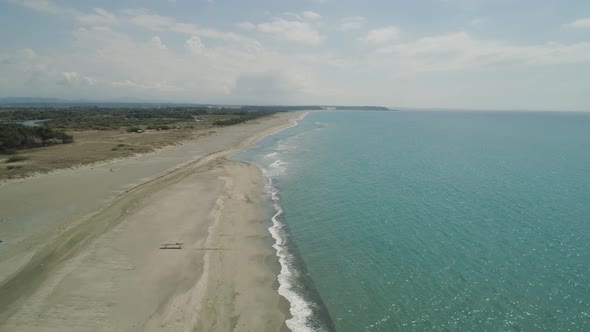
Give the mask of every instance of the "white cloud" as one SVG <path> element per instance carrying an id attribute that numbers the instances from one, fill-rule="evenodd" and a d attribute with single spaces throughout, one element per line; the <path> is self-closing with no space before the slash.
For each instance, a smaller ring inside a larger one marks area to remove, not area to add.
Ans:
<path id="1" fill-rule="evenodd" d="M 228 41 L 250 42 L 254 42 L 254 41 L 238 34 L 231 32 L 224 32 L 213 29 L 200 27 L 194 24 L 179 22 L 170 17 L 154 14 L 144 9 L 138 10 L 125 10 L 124 12 L 128 17 L 128 21 L 133 24 L 153 31 L 169 31 L 191 35 L 197 35 L 203 37 Z"/>
<path id="2" fill-rule="evenodd" d="M 193 25 L 187 24 L 176 24 L 172 27 L 171 31 L 182 32 L 184 26 L 184 28 L 192 26 L 193 33 L 199 35 L 203 37 L 222 40 L 226 41 L 249 42 L 254 42 L 254 41 L 238 34 L 231 32 L 227 32 L 219 31 L 214 29 L 206 28 L 200 28 Z"/>
<path id="3" fill-rule="evenodd" d="M 97 77 L 100 82 L 112 82 L 108 84 L 99 85 L 92 91 L 113 96 L 153 97 L 156 92 L 161 98 L 171 100 L 181 98 L 194 101 L 214 102 L 246 100 L 247 95 L 238 97 L 238 90 L 232 90 L 239 78 L 260 73 L 274 73 L 284 78 L 304 77 L 305 79 L 297 78 L 298 86 L 303 86 L 298 91 L 318 91 L 313 85 L 313 76 L 306 76 L 312 66 L 323 66 L 323 60 L 315 56 L 309 55 L 283 54 L 266 50 L 261 45 L 237 43 L 221 44 L 206 48 L 198 35 L 194 35 L 185 42 L 186 53 L 173 50 L 165 52 L 154 52 L 152 40 L 143 42 L 134 40 L 122 33 L 105 29 L 92 29 L 82 29 L 75 34 L 75 41 L 73 50 L 46 61 L 51 64 L 51 68 L 92 68 L 92 77 Z"/>
<path id="4" fill-rule="evenodd" d="M 114 14 L 100 8 L 96 8 L 90 13 L 84 13 L 69 7 L 62 7 L 49 0 L 4 0 L 9 2 L 24 6 L 31 9 L 48 13 L 67 16 L 76 19 L 78 22 L 88 26 L 109 26 L 115 24 L 123 23 L 135 25 L 151 31 L 168 31 L 192 35 L 197 34 L 202 37 L 237 42 L 256 44 L 255 40 L 240 35 L 232 32 L 225 32 L 209 28 L 203 28 L 191 23 L 179 22 L 171 17 L 155 14 L 146 9 L 128 9 L 122 10 Z"/>
<path id="5" fill-rule="evenodd" d="M 95 85 L 97 82 L 97 80 L 93 78 L 89 77 L 83 77 L 82 80 L 84 81 L 82 81 L 84 85 Z"/>
<path id="6" fill-rule="evenodd" d="M 112 86 L 117 88 L 122 87 L 130 87 L 135 88 L 140 86 L 135 82 L 127 79 L 127 80 L 120 81 L 116 81 L 111 83 Z"/>
<path id="7" fill-rule="evenodd" d="M 377 56 L 370 59 L 373 64 L 386 64 L 398 63 L 401 70 L 419 72 L 428 71 L 455 70 L 498 65 L 536 65 L 574 63 L 590 63 L 590 43 L 579 43 L 566 45 L 557 43 L 549 43 L 537 45 L 514 45 L 509 43 L 490 40 L 482 40 L 476 39 L 466 32 L 459 32 L 450 34 L 426 37 L 407 43 L 394 44 L 377 50 Z"/>
<path id="8" fill-rule="evenodd" d="M 80 23 L 86 25 L 111 25 L 117 23 L 117 16 L 101 8 L 93 8 L 92 12 L 88 13 L 82 12 L 71 7 L 61 6 L 50 0 L 5 0 L 5 1 L 23 6 L 33 10 L 50 14 L 75 18 Z"/>
<path id="9" fill-rule="evenodd" d="M 82 27 L 72 33 L 72 42 L 66 49 L 36 54 L 31 50 L 4 53 L 0 50 L 0 87 L 4 94 L 20 94 L 26 85 L 34 85 L 35 91 L 39 94 L 76 98 L 110 98 L 127 96 L 153 98 L 156 93 L 162 98 L 170 100 L 185 100 L 215 102 L 223 102 L 227 98 L 237 101 L 235 94 L 231 93 L 231 88 L 239 77 L 253 73 L 268 72 L 283 73 L 290 70 L 295 74 L 308 72 L 309 68 L 304 65 L 312 60 L 296 55 L 267 51 L 258 41 L 236 34 L 174 21 L 156 20 L 156 22 L 170 22 L 169 26 L 158 23 L 150 27 L 189 35 L 185 41 L 186 52 L 171 50 L 164 52 L 154 52 L 154 47 L 161 48 L 164 44 L 157 34 L 147 40 L 137 39 L 128 34 L 102 26 Z M 131 23 L 129 18 L 139 15 L 146 15 L 145 11 L 117 12 L 120 24 Z M 205 47 L 206 41 L 202 41 L 203 36 L 220 40 L 211 47 Z M 86 85 L 94 85 L 93 89 L 86 89 Z M 75 16 L 70 16 L 73 20 L 77 20 Z M 208 56 L 193 56 L 199 54 Z"/>
<path id="10" fill-rule="evenodd" d="M 169 91 L 176 90 L 177 88 L 167 83 L 166 81 L 154 82 L 147 84 L 142 84 L 137 82 L 133 80 L 126 79 L 124 80 L 111 82 L 110 85 L 115 88 L 119 88 L 142 89 L 151 89 L 161 91 Z"/>
<path id="11" fill-rule="evenodd" d="M 400 31 L 398 27 L 391 26 L 380 28 L 378 29 L 370 30 L 365 37 L 359 39 L 365 43 L 374 44 L 381 44 L 392 41 L 397 40 L 399 37 Z"/>
<path id="12" fill-rule="evenodd" d="M 469 22 L 470 25 L 474 27 L 478 27 L 484 24 L 487 20 L 486 18 L 478 17 L 474 18 Z"/>
<path id="13" fill-rule="evenodd" d="M 251 22 L 245 21 L 243 22 L 239 22 L 235 24 L 238 28 L 245 30 L 252 30 L 256 28 L 256 25 Z"/>
<path id="14" fill-rule="evenodd" d="M 273 34 L 279 38 L 286 40 L 315 45 L 320 44 L 322 38 L 318 31 L 317 31 L 306 22 L 296 21 L 291 21 L 280 18 L 276 18 L 272 21 L 256 25 L 259 31 Z"/>
<path id="15" fill-rule="evenodd" d="M 116 23 L 117 19 L 115 15 L 101 8 L 94 8 L 93 13 L 87 14 L 81 13 L 75 14 L 76 19 L 82 24 L 91 25 L 111 25 Z"/>
<path id="16" fill-rule="evenodd" d="M 506 105 L 516 100 L 531 107 L 545 105 L 547 101 L 567 107 L 589 108 L 583 81 L 590 69 L 590 42 L 523 44 L 478 38 L 466 32 L 458 32 L 413 39 L 405 35 L 401 40 L 398 27 L 386 27 L 370 31 L 360 30 L 370 21 L 362 17 L 348 17 L 334 23 L 330 32 L 355 30 L 363 42 L 375 46 L 358 49 L 353 45 L 341 45 L 329 52 L 326 47 L 305 47 L 322 43 L 325 24 L 311 12 L 283 13 L 279 8 L 262 21 L 232 23 L 222 16 L 215 26 L 228 25 L 225 31 L 143 9 L 108 11 L 104 9 L 77 10 L 60 0 L 0 0 L 14 3 L 66 20 L 78 26 L 59 48 L 44 48 L 40 46 L 12 51 L 0 50 L 0 90 L 5 95 L 21 95 L 29 93 L 50 96 L 93 99 L 127 97 L 176 101 L 235 103 L 349 103 L 395 103 L 405 99 L 406 105 L 426 102 L 443 106 L 444 102 L 472 99 L 474 105 L 484 105 L 487 101 L 476 95 L 490 95 L 488 90 L 493 90 L 494 97 L 486 100 L 500 100 Z M 507 101 L 503 94 L 524 86 L 535 91 Z M 475 30 L 472 26 L 491 27 L 470 15 L 462 20 L 466 29 Z M 586 27 L 589 19 L 581 18 L 563 26 L 580 29 Z M 275 42 L 265 37 L 263 45 L 251 36 L 264 33 L 285 43 Z M 172 47 L 172 40 L 184 40 L 184 48 Z M 344 51 L 339 47 L 351 47 L 353 52 Z M 356 80 L 347 80 L 353 74 Z M 247 34 L 255 30 L 261 33 Z M 564 64 L 577 65 L 557 67 Z"/>
<path id="17" fill-rule="evenodd" d="M 126 14 L 130 15 L 129 18 L 129 22 L 133 24 L 150 30 L 157 31 L 161 31 L 170 29 L 175 23 L 174 19 L 168 17 L 150 13 L 144 10 L 127 10 Z"/>
<path id="18" fill-rule="evenodd" d="M 22 5 L 29 8 L 37 11 L 50 13 L 55 14 L 59 14 L 62 9 L 51 1 L 49 0 L 7 0 L 8 2 Z"/>
<path id="19" fill-rule="evenodd" d="M 29 48 L 26 48 L 22 50 L 22 51 L 25 56 L 25 57 L 29 58 L 33 58 L 37 56 L 36 52 L 33 50 Z"/>
<path id="20" fill-rule="evenodd" d="M 566 27 L 581 29 L 589 29 L 590 27 L 590 18 L 582 18 L 573 21 L 565 25 L 568 26 Z"/>
<path id="21" fill-rule="evenodd" d="M 67 86 L 93 85 L 96 84 L 97 80 L 93 78 L 80 75 L 78 72 L 62 72 L 61 74 L 62 78 L 57 82 L 57 84 Z"/>
<path id="22" fill-rule="evenodd" d="M 159 36 L 153 36 L 151 40 L 151 44 L 155 47 L 162 50 L 166 50 L 167 48 L 167 47 L 161 40 Z"/>
<path id="23" fill-rule="evenodd" d="M 365 18 L 360 16 L 355 16 L 357 17 L 350 17 L 344 18 L 341 20 L 340 27 L 343 31 L 355 30 L 359 29 L 365 24 L 366 20 Z"/>
<path id="24" fill-rule="evenodd" d="M 205 49 L 205 47 L 198 36 L 193 36 L 185 42 L 185 46 L 187 50 L 194 54 L 202 54 Z"/>
<path id="25" fill-rule="evenodd" d="M 315 12 L 311 11 L 304 11 L 302 14 L 305 19 L 314 20 L 318 20 L 322 19 L 322 16 L 319 14 Z"/>

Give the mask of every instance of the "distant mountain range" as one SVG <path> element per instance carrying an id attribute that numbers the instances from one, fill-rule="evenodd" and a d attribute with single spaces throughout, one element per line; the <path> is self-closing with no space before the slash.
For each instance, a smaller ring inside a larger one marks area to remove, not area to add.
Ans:
<path id="1" fill-rule="evenodd" d="M 62 99 L 56 98 L 47 98 L 27 97 L 4 97 L 0 99 L 0 104 L 29 104 L 52 103 L 69 103 L 70 101 Z"/>
<path id="2" fill-rule="evenodd" d="M 0 97 L 0 104 L 88 104 L 111 103 L 165 103 L 165 102 L 154 100 L 146 100 L 135 98 L 126 97 L 102 100 L 90 100 L 86 99 L 70 100 L 57 98 L 39 97 Z"/>
<path id="3" fill-rule="evenodd" d="M 139 106 L 148 107 L 156 105 L 160 105 L 164 106 L 171 105 L 177 106 L 230 107 L 240 106 L 243 108 L 268 108 L 290 110 L 307 110 L 311 109 L 336 110 L 360 110 L 383 111 L 392 110 L 386 107 L 376 106 L 336 106 L 314 105 L 281 105 L 271 106 L 267 105 L 263 106 L 257 105 L 230 105 L 210 104 L 188 103 L 168 102 L 153 100 L 146 100 L 126 97 L 106 100 L 87 100 L 83 99 L 75 100 L 70 100 L 57 98 L 35 97 L 0 97 L 0 105 L 7 106 L 40 106 L 63 105 L 67 106 L 88 105 L 101 105 L 118 107 Z"/>

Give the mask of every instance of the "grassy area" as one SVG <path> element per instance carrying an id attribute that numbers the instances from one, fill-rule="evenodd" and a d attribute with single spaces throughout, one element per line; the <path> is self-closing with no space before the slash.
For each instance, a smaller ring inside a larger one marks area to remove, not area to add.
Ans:
<path id="1" fill-rule="evenodd" d="M 48 146 L 22 150 L 16 155 L 0 155 L 0 163 L 7 165 L 0 168 L 0 179 L 6 179 L 23 177 L 36 173 L 44 173 L 59 169 L 85 164 L 93 163 L 112 159 L 129 157 L 138 153 L 146 153 L 154 150 L 213 133 L 216 129 L 212 122 L 230 119 L 231 115 L 209 115 L 200 117 L 201 121 L 181 122 L 175 123 L 171 130 L 146 129 L 142 133 L 130 132 L 124 129 L 116 130 L 82 130 L 66 132 L 75 136 L 74 143 Z M 18 162 L 6 163 L 12 157 L 25 158 Z"/>
<path id="2" fill-rule="evenodd" d="M 114 108 L 90 106 L 84 106 L 59 108 L 53 107 L 34 107 L 0 108 L 0 162 L 12 164 L 0 169 L 0 179 L 23 177 L 33 173 L 44 173 L 57 169 L 92 163 L 117 158 L 123 158 L 139 153 L 144 153 L 212 132 L 215 127 L 238 124 L 272 114 L 277 112 L 267 109 L 260 111 L 255 109 L 190 107 L 148 108 Z M 48 120 L 39 123 L 38 127 L 27 127 L 13 123 L 30 120 Z"/>
<path id="3" fill-rule="evenodd" d="M 122 130 L 115 131 L 93 130 L 75 132 L 76 139 L 73 143 L 64 145 L 56 145 L 23 150 L 17 155 L 0 155 L 0 163 L 7 165 L 0 169 L 0 179 L 18 178 L 35 173 L 44 173 L 59 169 L 66 168 L 78 165 L 94 163 L 112 159 L 129 157 L 138 153 L 147 153 L 159 148 L 176 144 L 185 140 L 191 139 L 208 133 L 207 129 L 196 130 L 192 129 L 180 129 L 167 131 L 148 131 L 140 134 L 127 132 Z M 8 162 L 8 160 L 18 156 L 21 162 Z"/>

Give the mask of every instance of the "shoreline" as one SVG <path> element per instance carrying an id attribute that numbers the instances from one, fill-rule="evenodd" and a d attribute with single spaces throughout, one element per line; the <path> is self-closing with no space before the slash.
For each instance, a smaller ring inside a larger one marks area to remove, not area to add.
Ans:
<path id="1" fill-rule="evenodd" d="M 283 246 L 283 239 L 279 234 L 283 224 L 276 219 L 284 212 L 279 204 L 274 187 L 272 185 L 272 179 L 265 174 L 265 170 L 261 165 L 251 162 L 241 161 L 255 166 L 259 169 L 263 178 L 263 194 L 260 196 L 266 196 L 259 204 L 270 204 L 270 210 L 266 211 L 265 218 L 262 222 L 267 234 L 261 241 L 267 250 L 273 253 L 266 265 L 272 270 L 276 278 L 274 289 L 280 296 L 281 303 L 278 305 L 285 318 L 281 331 L 298 331 L 307 328 L 299 316 L 301 313 L 301 302 L 298 295 L 294 294 L 284 280 L 280 280 L 290 276 L 289 269 L 289 265 L 285 260 L 285 255 L 281 252 L 286 252 L 287 248 Z M 249 147 L 238 152 L 243 152 L 254 147 L 262 139 L 298 125 L 300 121 L 313 111 L 300 111 L 301 115 L 298 117 L 290 120 L 290 124 L 272 131 L 260 136 Z M 228 158 L 234 158 L 231 154 Z"/>
<path id="2" fill-rule="evenodd" d="M 280 297 L 273 287 L 276 277 L 265 262 L 271 254 L 261 244 L 261 239 L 269 235 L 261 223 L 261 198 L 264 185 L 261 172 L 256 166 L 226 159 L 230 155 L 248 148 L 263 137 L 294 125 L 293 113 L 274 120 L 274 125 L 255 132 L 228 148 L 208 154 L 117 194 L 115 200 L 100 211 L 65 225 L 54 238 L 37 246 L 24 264 L 13 264 L 18 270 L 12 274 L 4 274 L 0 286 L 0 327 L 18 331 L 43 330 L 77 329 L 83 326 L 90 330 L 106 328 L 140 330 L 184 330 L 192 326 L 210 327 L 214 330 L 236 329 L 273 330 L 283 329 L 285 318 L 279 307 Z M 181 251 L 163 251 L 156 248 L 161 242 L 179 240 L 185 243 Z M 3 243 L 2 249 L 10 248 Z"/>
<path id="3" fill-rule="evenodd" d="M 264 201 L 266 209 L 266 215 L 265 226 L 270 234 L 270 238 L 264 244 L 275 253 L 275 260 L 270 263 L 274 266 L 273 270 L 277 276 L 277 285 L 275 289 L 285 301 L 284 311 L 287 318 L 285 322 L 285 330 L 296 331 L 330 331 L 334 329 L 326 308 L 305 271 L 305 267 L 300 260 L 296 247 L 289 239 L 288 232 L 288 226 L 284 220 L 284 211 L 280 199 L 279 189 L 274 182 L 273 167 L 279 161 L 276 150 L 264 148 L 264 152 L 257 157 L 265 160 L 270 156 L 274 156 L 267 162 L 276 161 L 271 164 L 261 163 L 255 159 L 244 158 L 248 161 L 260 167 L 265 179 L 265 196 Z M 309 112 L 297 119 L 293 126 L 297 125 Z M 279 144 L 290 136 L 283 137 L 275 144 Z"/>

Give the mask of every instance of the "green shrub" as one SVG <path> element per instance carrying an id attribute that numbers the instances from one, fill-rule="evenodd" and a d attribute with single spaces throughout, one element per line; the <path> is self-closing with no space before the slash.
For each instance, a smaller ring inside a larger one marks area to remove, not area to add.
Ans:
<path id="1" fill-rule="evenodd" d="M 167 125 L 159 125 L 151 124 L 147 126 L 146 129 L 151 130 L 168 130 L 171 128 Z"/>
<path id="2" fill-rule="evenodd" d="M 62 131 L 52 129 L 45 127 L 29 127 L 18 124 L 0 124 L 0 153 L 14 154 L 15 150 L 64 143 L 69 143 L 73 142 L 73 137 Z"/>
<path id="3" fill-rule="evenodd" d="M 29 159 L 29 157 L 18 155 L 11 155 L 6 161 L 6 163 L 12 163 L 17 162 L 24 161 Z"/>
<path id="4" fill-rule="evenodd" d="M 262 117 L 270 115 L 272 113 L 266 112 L 246 112 L 242 113 L 236 113 L 237 117 L 235 117 L 223 120 L 218 120 L 213 122 L 213 125 L 218 126 L 227 126 L 234 125 L 242 123 Z"/>

